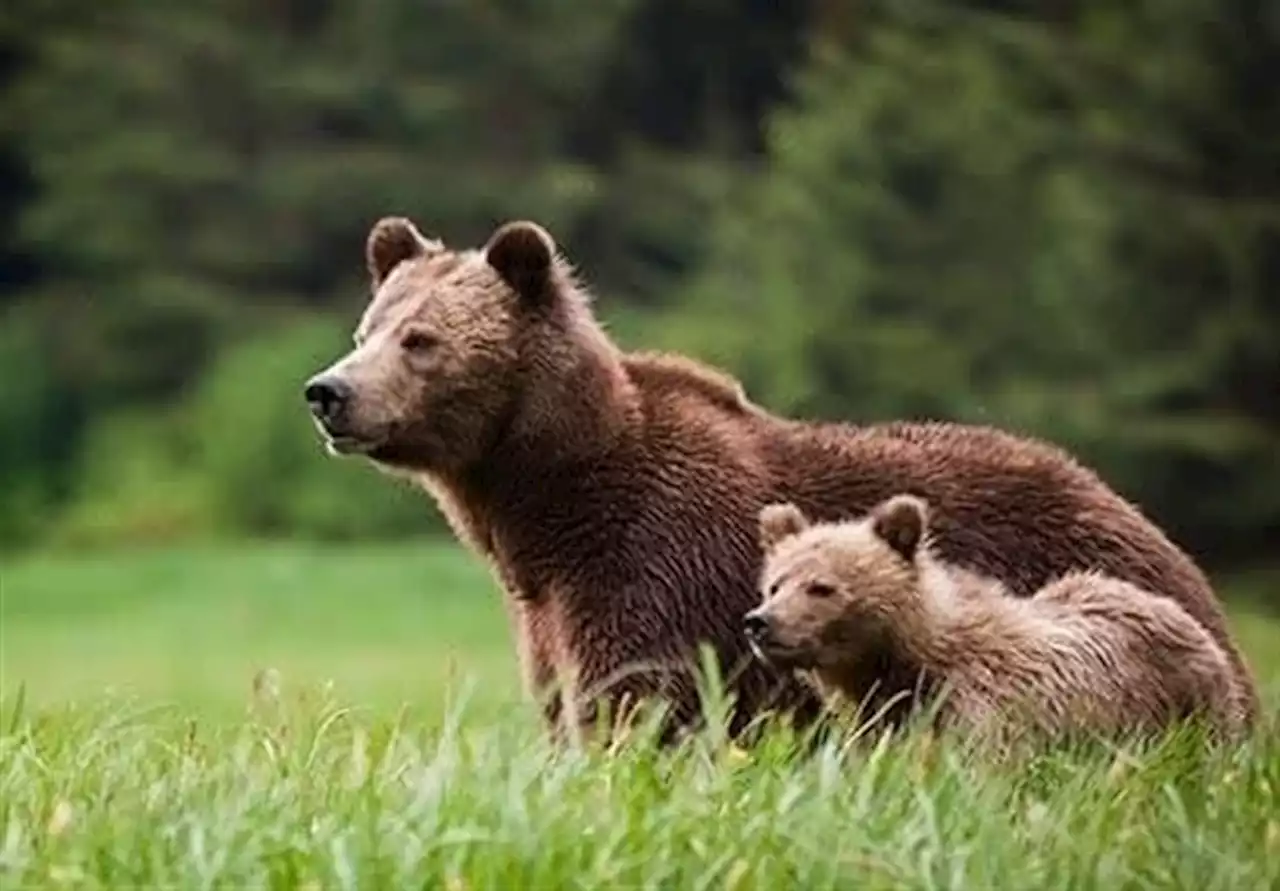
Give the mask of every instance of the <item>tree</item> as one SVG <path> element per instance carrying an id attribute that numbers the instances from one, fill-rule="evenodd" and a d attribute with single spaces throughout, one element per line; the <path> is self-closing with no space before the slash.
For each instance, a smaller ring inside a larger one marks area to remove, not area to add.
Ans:
<path id="1" fill-rule="evenodd" d="M 1245 28 L 1246 16 L 1203 30 L 1212 13 L 1207 0 L 1184 0 L 1174 8 L 1076 3 L 1071 15 L 1051 23 L 934 4 L 877 5 L 852 45 L 818 52 L 799 82 L 797 107 L 775 115 L 770 133 L 771 168 L 717 222 L 712 259 L 688 291 L 683 327 L 667 340 L 736 366 L 760 399 L 791 412 L 865 419 L 907 415 L 985 421 L 1043 434 L 1081 451 L 1184 540 L 1225 555 L 1228 542 L 1255 551 L 1280 528 L 1280 433 L 1274 421 L 1275 397 L 1257 398 L 1264 380 L 1274 381 L 1280 334 L 1275 296 L 1275 223 L 1280 193 L 1255 188 L 1275 181 L 1277 140 L 1242 140 L 1243 125 L 1274 127 L 1239 90 L 1264 70 L 1274 35 Z M 1224 150 L 1255 173 L 1248 196 L 1216 174 Z M 1219 66 L 1222 45 L 1241 53 L 1241 39 L 1255 45 L 1232 69 Z"/>

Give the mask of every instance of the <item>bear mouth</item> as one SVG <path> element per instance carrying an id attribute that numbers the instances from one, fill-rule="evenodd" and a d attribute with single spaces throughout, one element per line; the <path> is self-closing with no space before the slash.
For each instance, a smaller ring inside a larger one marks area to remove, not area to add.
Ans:
<path id="1" fill-rule="evenodd" d="M 353 435 L 347 432 L 333 430 L 316 420 L 315 426 L 319 434 L 326 453 L 334 457 L 339 457 L 357 455 L 366 455 L 374 451 L 382 444 L 381 440 Z"/>
<path id="2" fill-rule="evenodd" d="M 748 645 L 753 656 L 764 665 L 781 670 L 800 670 L 812 667 L 814 663 L 811 653 L 805 649 L 785 645 L 773 640 L 761 640 L 748 636 Z"/>
<path id="3" fill-rule="evenodd" d="M 324 435 L 323 444 L 326 451 L 330 456 L 338 457 L 368 454 L 377 448 L 378 443 L 349 436 L 336 436 Z"/>

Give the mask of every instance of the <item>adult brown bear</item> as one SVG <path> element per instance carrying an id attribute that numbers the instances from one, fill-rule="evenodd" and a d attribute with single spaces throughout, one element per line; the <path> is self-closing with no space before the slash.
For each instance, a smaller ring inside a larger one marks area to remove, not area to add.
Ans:
<path id="1" fill-rule="evenodd" d="M 687 667 L 700 641 L 713 645 L 737 700 L 734 728 L 773 704 L 812 713 L 817 701 L 806 687 L 751 660 L 741 628 L 742 616 L 758 603 L 757 513 L 768 502 L 791 500 L 816 520 L 854 517 L 895 492 L 916 493 L 934 505 L 936 544 L 943 559 L 998 578 L 1023 597 L 1065 571 L 1094 568 L 1174 598 L 1228 651 L 1253 712 L 1255 689 L 1204 574 L 1160 530 L 1089 471 L 1052 446 L 980 426 L 896 423 L 866 427 L 787 420 L 750 403 L 734 380 L 684 358 L 624 352 L 609 339 L 590 311 L 588 297 L 546 231 L 532 222 L 506 223 L 479 249 L 450 250 L 402 218 L 385 218 L 372 227 L 365 252 L 374 294 L 355 332 L 355 349 L 307 382 L 304 395 L 332 453 L 358 455 L 415 480 L 435 497 L 460 538 L 488 560 L 505 589 L 528 687 L 534 694 L 563 690 L 544 699 L 552 724 L 588 720 L 596 702 L 663 696 L 673 704 L 678 726 L 698 715 L 697 691 Z"/>

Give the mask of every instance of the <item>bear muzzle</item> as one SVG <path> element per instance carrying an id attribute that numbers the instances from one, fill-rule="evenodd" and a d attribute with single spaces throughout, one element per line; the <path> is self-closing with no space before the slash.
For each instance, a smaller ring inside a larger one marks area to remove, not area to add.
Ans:
<path id="1" fill-rule="evenodd" d="M 323 372 L 309 379 L 304 387 L 304 397 L 310 410 L 313 420 L 324 439 L 327 451 L 333 455 L 360 454 L 375 448 L 379 443 L 354 434 L 350 422 L 351 410 L 354 394 L 353 388 L 342 378 L 330 372 Z"/>

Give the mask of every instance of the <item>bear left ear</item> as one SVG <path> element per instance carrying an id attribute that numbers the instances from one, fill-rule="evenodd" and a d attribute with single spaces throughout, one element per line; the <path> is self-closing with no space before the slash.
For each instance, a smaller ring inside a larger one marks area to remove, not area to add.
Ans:
<path id="1" fill-rule="evenodd" d="M 548 232 L 536 223 L 524 221 L 506 223 L 496 230 L 484 248 L 484 254 L 487 261 L 519 296 L 528 301 L 537 302 L 545 299 L 549 292 L 552 266 L 556 251 L 556 244 Z"/>
<path id="2" fill-rule="evenodd" d="M 771 551 L 781 540 L 800 533 L 811 526 L 811 522 L 795 504 L 788 502 L 768 504 L 760 510 L 758 519 L 760 544 L 765 551 Z"/>
<path id="3" fill-rule="evenodd" d="M 892 497 L 875 509 L 872 524 L 873 532 L 906 560 L 913 561 L 917 554 L 927 528 L 927 504 L 916 496 L 903 494 Z"/>
<path id="4" fill-rule="evenodd" d="M 393 216 L 380 218 L 371 229 L 366 239 L 366 264 L 374 289 L 378 288 L 397 266 L 404 262 L 442 249 L 440 242 L 427 240 L 410 220 L 404 217 Z"/>

